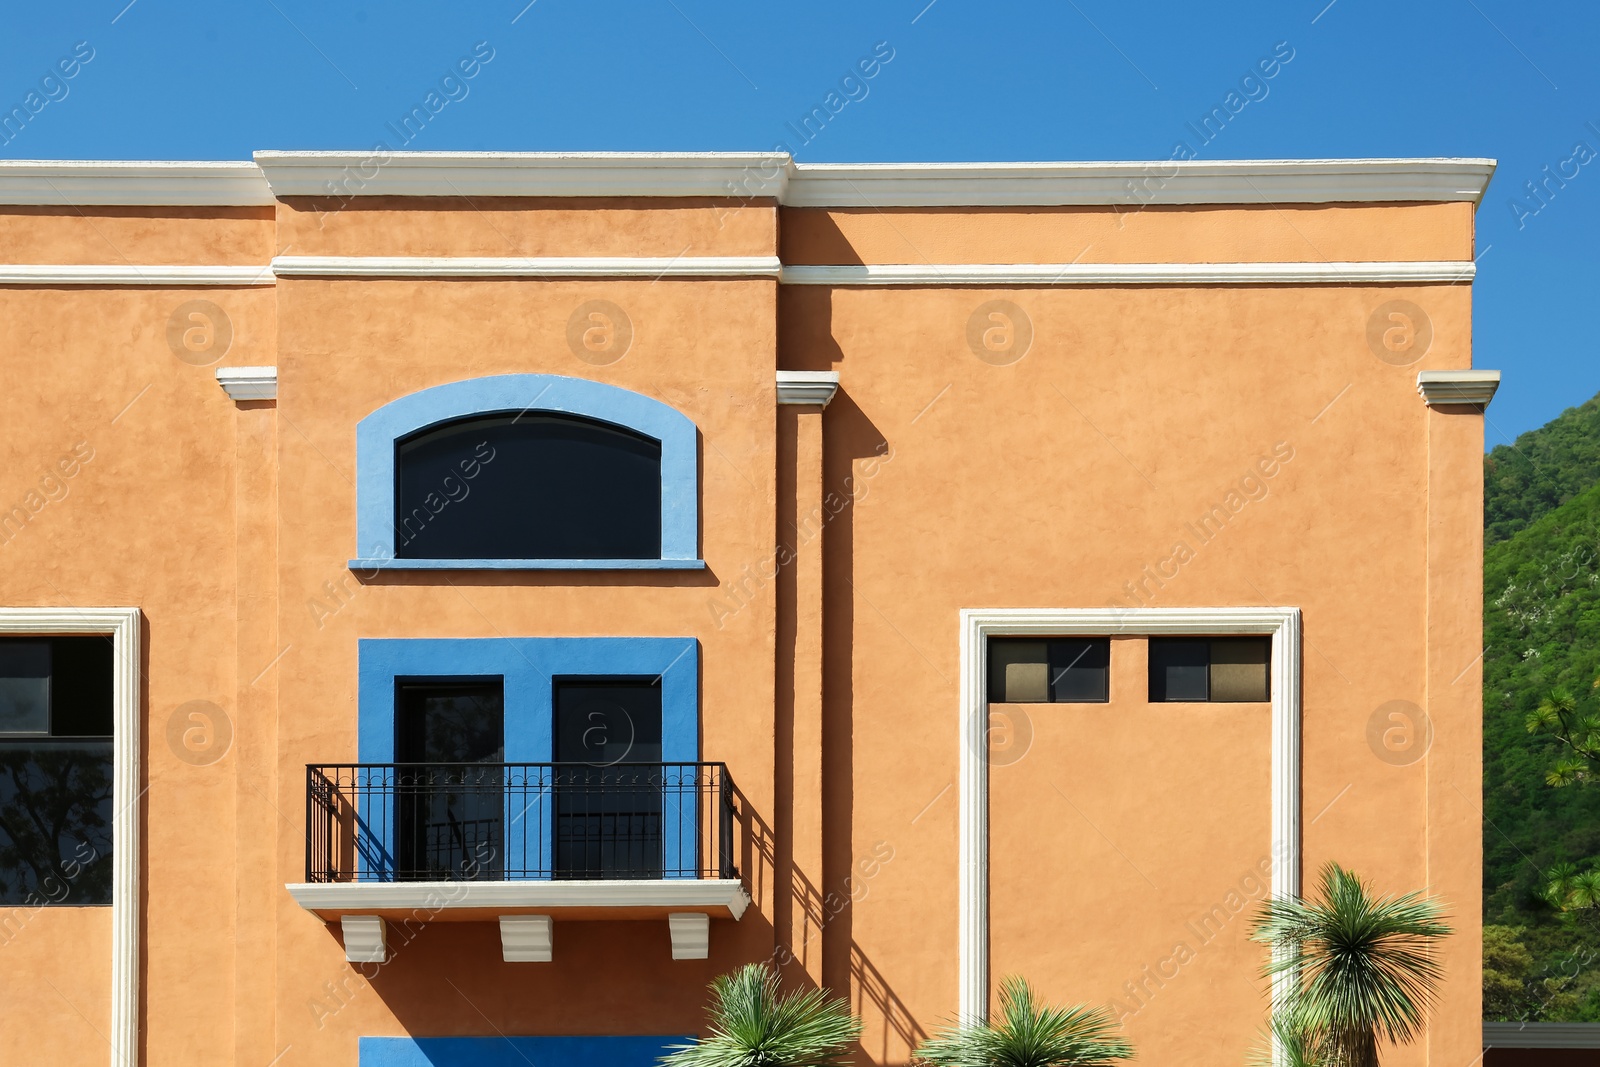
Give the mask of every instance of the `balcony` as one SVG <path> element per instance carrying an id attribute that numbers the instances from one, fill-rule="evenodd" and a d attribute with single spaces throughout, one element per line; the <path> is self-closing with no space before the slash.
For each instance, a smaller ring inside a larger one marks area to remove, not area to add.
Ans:
<path id="1" fill-rule="evenodd" d="M 506 960 L 547 961 L 552 958 L 552 920 L 667 919 L 674 958 L 706 958 L 711 917 L 738 919 L 750 901 L 734 863 L 733 784 L 721 763 L 351 764 L 308 766 L 306 881 L 286 887 L 302 907 L 343 926 L 347 958 L 356 963 L 387 960 L 387 933 L 395 925 L 448 921 L 499 921 Z"/>

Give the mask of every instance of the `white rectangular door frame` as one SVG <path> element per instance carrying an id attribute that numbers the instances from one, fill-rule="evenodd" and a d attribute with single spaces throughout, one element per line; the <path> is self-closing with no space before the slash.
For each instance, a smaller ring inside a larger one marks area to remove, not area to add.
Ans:
<path id="1" fill-rule="evenodd" d="M 1301 883 L 1300 798 L 1301 737 L 1300 614 L 1298 607 L 1110 609 L 962 609 L 960 613 L 959 970 L 958 1017 L 964 1025 L 987 1020 L 989 998 L 989 887 L 987 639 L 992 636 L 1022 636 L 1271 635 L 1271 812 L 1273 871 L 1271 891 L 1274 898 L 1298 897 Z M 1282 1004 L 1291 977 L 1284 973 L 1274 983 L 1273 1004 Z"/>

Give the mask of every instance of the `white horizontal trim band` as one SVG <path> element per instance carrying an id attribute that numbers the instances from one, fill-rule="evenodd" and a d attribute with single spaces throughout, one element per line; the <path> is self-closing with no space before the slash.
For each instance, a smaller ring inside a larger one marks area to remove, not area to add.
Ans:
<path id="1" fill-rule="evenodd" d="M 783 153 L 262 152 L 252 162 L 102 161 L 0 161 L 0 204 L 256 206 L 295 196 L 349 198 L 361 196 L 692 197 L 771 199 L 796 207 L 869 208 L 903 206 L 1095 206 L 1135 209 L 1149 205 L 1480 201 L 1495 167 L 1494 160 L 1462 158 L 1295 160 L 802 164 Z"/>
<path id="2" fill-rule="evenodd" d="M 430 277 L 497 278 L 778 278 L 782 266 L 776 257 L 381 257 L 281 256 L 272 260 L 272 270 L 279 276 L 374 278 Z"/>
<path id="3" fill-rule="evenodd" d="M 979 206 L 1113 206 L 1135 209 L 1151 205 L 1198 204 L 1281 204 L 1351 202 L 1479 201 L 1496 165 L 1491 159 L 1410 159 L 1060 162 L 1021 163 L 797 164 L 781 202 L 798 207 Z"/>
<path id="4" fill-rule="evenodd" d="M 188 162 L 174 161 L 52 161 L 0 160 L 0 204 L 82 206 L 134 205 L 157 206 L 267 206 L 275 203 L 273 192 L 261 169 L 249 161 Z"/>
<path id="5" fill-rule="evenodd" d="M 264 266 L 122 265 L 92 264 L 0 264 L 0 285 L 55 286 L 147 286 L 176 288 L 218 286 L 231 287 L 273 285 L 275 280 L 271 268 Z"/>
<path id="6" fill-rule="evenodd" d="M 865 286 L 1025 286 L 1339 284 L 1471 282 L 1477 269 L 1472 261 L 1421 261 L 1407 262 L 1132 263 L 1124 264 L 893 264 L 869 265 L 784 265 L 780 280 L 789 285 Z"/>
<path id="7" fill-rule="evenodd" d="M 752 153 L 681 153 L 313 152 L 259 151 L 253 157 L 278 197 L 441 196 L 597 197 L 602 196 L 674 197 L 777 197 L 788 177 L 789 156 Z"/>
<path id="8" fill-rule="evenodd" d="M 355 911 L 423 908 L 441 910 L 507 907 L 572 908 L 631 908 L 652 907 L 728 909 L 736 920 L 741 916 L 751 899 L 738 879 L 661 879 L 657 880 L 538 880 L 486 882 L 398 882 L 288 883 L 286 887 L 299 906 L 312 911 Z"/>
<path id="9" fill-rule="evenodd" d="M 861 286 L 1083 286 L 1470 283 L 1477 269 L 1472 261 L 1231 263 L 783 265 L 774 257 L 349 257 L 287 256 L 274 258 L 270 267 L 236 266 L 61 264 L 0 264 L 0 285 L 61 286 L 137 286 L 180 287 L 273 285 L 276 276 L 355 278 L 686 278 L 716 279 L 775 278 L 788 285 Z"/>

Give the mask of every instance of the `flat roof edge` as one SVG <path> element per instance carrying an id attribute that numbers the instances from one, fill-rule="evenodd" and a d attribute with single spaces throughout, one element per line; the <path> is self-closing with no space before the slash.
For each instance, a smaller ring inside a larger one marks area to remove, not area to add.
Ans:
<path id="1" fill-rule="evenodd" d="M 910 163 L 798 163 L 784 153 L 610 153 L 385 152 L 257 151 L 252 161 L 0 161 L 0 205 L 262 206 L 296 195 L 347 198 L 362 196 L 687 197 L 770 199 L 787 206 L 820 208 L 1097 206 L 1121 208 L 1170 205 L 1443 202 L 1480 202 L 1496 161 L 1476 158 Z"/>

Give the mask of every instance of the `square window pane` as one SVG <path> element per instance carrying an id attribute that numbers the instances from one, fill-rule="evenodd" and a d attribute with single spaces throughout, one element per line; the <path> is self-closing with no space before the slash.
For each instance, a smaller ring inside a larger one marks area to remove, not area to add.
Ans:
<path id="1" fill-rule="evenodd" d="M 1211 700 L 1219 702 L 1263 702 L 1269 700 L 1269 660 L 1271 639 L 1267 637 L 1215 638 L 1211 642 Z"/>
<path id="2" fill-rule="evenodd" d="M 1090 638 L 1086 639 L 1062 639 L 1049 641 L 1050 696 L 1054 702 L 1105 702 L 1108 698 L 1109 638 Z"/>
<path id="3" fill-rule="evenodd" d="M 1210 640 L 1205 638 L 1164 638 L 1149 640 L 1149 701 L 1154 702 L 1204 702 L 1210 699 L 1209 675 Z"/>
<path id="4" fill-rule="evenodd" d="M 994 638 L 989 641 L 989 702 L 1040 703 L 1049 702 L 1049 658 L 1047 642 L 1033 639 Z"/>
<path id="5" fill-rule="evenodd" d="M 50 644 L 44 641 L 0 639 L 0 733 L 48 734 L 50 726 L 50 679 L 51 667 Z"/>

